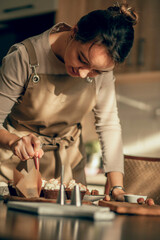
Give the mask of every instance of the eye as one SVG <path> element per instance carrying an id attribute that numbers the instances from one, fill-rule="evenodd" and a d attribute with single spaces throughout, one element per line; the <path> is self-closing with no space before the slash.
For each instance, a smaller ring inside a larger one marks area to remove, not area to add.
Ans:
<path id="1" fill-rule="evenodd" d="M 99 75 L 103 73 L 102 72 L 98 70 L 93 70 L 93 72 Z"/>
<path id="2" fill-rule="evenodd" d="M 79 54 L 78 56 L 78 60 L 82 63 L 88 65 L 85 61 L 84 62 Z"/>

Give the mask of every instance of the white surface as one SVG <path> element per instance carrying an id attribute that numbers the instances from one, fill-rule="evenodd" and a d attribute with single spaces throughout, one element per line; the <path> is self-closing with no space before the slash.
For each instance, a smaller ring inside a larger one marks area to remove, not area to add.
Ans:
<path id="1" fill-rule="evenodd" d="M 125 194 L 125 196 L 124 194 L 125 202 L 136 203 L 137 203 L 137 201 L 139 198 L 143 198 L 144 200 L 144 202 L 147 198 L 147 196 L 139 195 Z"/>
<path id="2" fill-rule="evenodd" d="M 103 207 L 87 205 L 83 205 L 79 207 L 78 207 L 71 205 L 66 205 L 62 206 L 58 204 L 49 203 L 33 202 L 14 202 L 10 201 L 7 205 L 9 209 L 12 209 L 19 210 L 31 213 L 35 213 L 39 215 L 43 215 L 60 216 L 70 217 L 83 218 L 87 218 L 99 221 L 103 221 L 110 220 L 114 219 L 115 215 L 108 207 Z"/>

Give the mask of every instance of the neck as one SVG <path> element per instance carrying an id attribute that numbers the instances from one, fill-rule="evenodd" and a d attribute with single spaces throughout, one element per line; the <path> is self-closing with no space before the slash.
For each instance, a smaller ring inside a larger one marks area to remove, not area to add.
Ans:
<path id="1" fill-rule="evenodd" d="M 70 31 L 64 31 L 66 32 L 61 32 L 55 33 L 50 35 L 49 40 L 51 47 L 52 50 L 57 57 L 60 61 L 64 62 L 64 58 L 65 50 L 67 46 L 69 37 L 70 37 Z"/>

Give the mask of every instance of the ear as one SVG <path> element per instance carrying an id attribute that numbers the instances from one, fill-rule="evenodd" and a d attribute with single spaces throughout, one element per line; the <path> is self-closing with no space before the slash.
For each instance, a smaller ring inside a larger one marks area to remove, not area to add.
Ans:
<path id="1" fill-rule="evenodd" d="M 78 31 L 78 26 L 76 25 L 74 26 L 73 26 L 71 30 L 71 35 L 73 39 Z"/>

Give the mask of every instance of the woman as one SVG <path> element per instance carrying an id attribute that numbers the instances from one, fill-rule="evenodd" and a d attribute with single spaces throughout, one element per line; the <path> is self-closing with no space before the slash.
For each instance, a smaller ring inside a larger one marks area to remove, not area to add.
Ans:
<path id="1" fill-rule="evenodd" d="M 83 144 L 81 136 L 81 122 L 83 118 L 89 111 L 93 110 L 95 115 L 95 125 L 101 143 L 104 167 L 108 181 L 106 185 L 106 194 L 111 189 L 111 196 L 119 200 L 124 192 L 123 185 L 123 157 L 121 135 L 121 130 L 117 113 L 114 84 L 113 70 L 116 64 L 124 61 L 132 46 L 134 37 L 134 31 L 133 26 L 137 21 L 137 14 L 126 4 L 110 7 L 106 10 L 96 10 L 81 18 L 75 26 L 71 27 L 63 23 L 58 24 L 40 35 L 33 37 L 11 47 L 7 55 L 3 60 L 0 79 L 0 102 L 3 103 L 0 107 L 0 121 L 1 119 L 0 139 L 1 181 L 12 179 L 12 170 L 20 161 L 24 161 L 30 158 L 40 158 L 40 171 L 43 178 L 47 179 L 55 177 L 59 177 L 62 163 L 65 167 L 65 182 L 74 177 L 77 182 L 86 183 L 84 171 L 85 161 L 85 157 Z"/>

